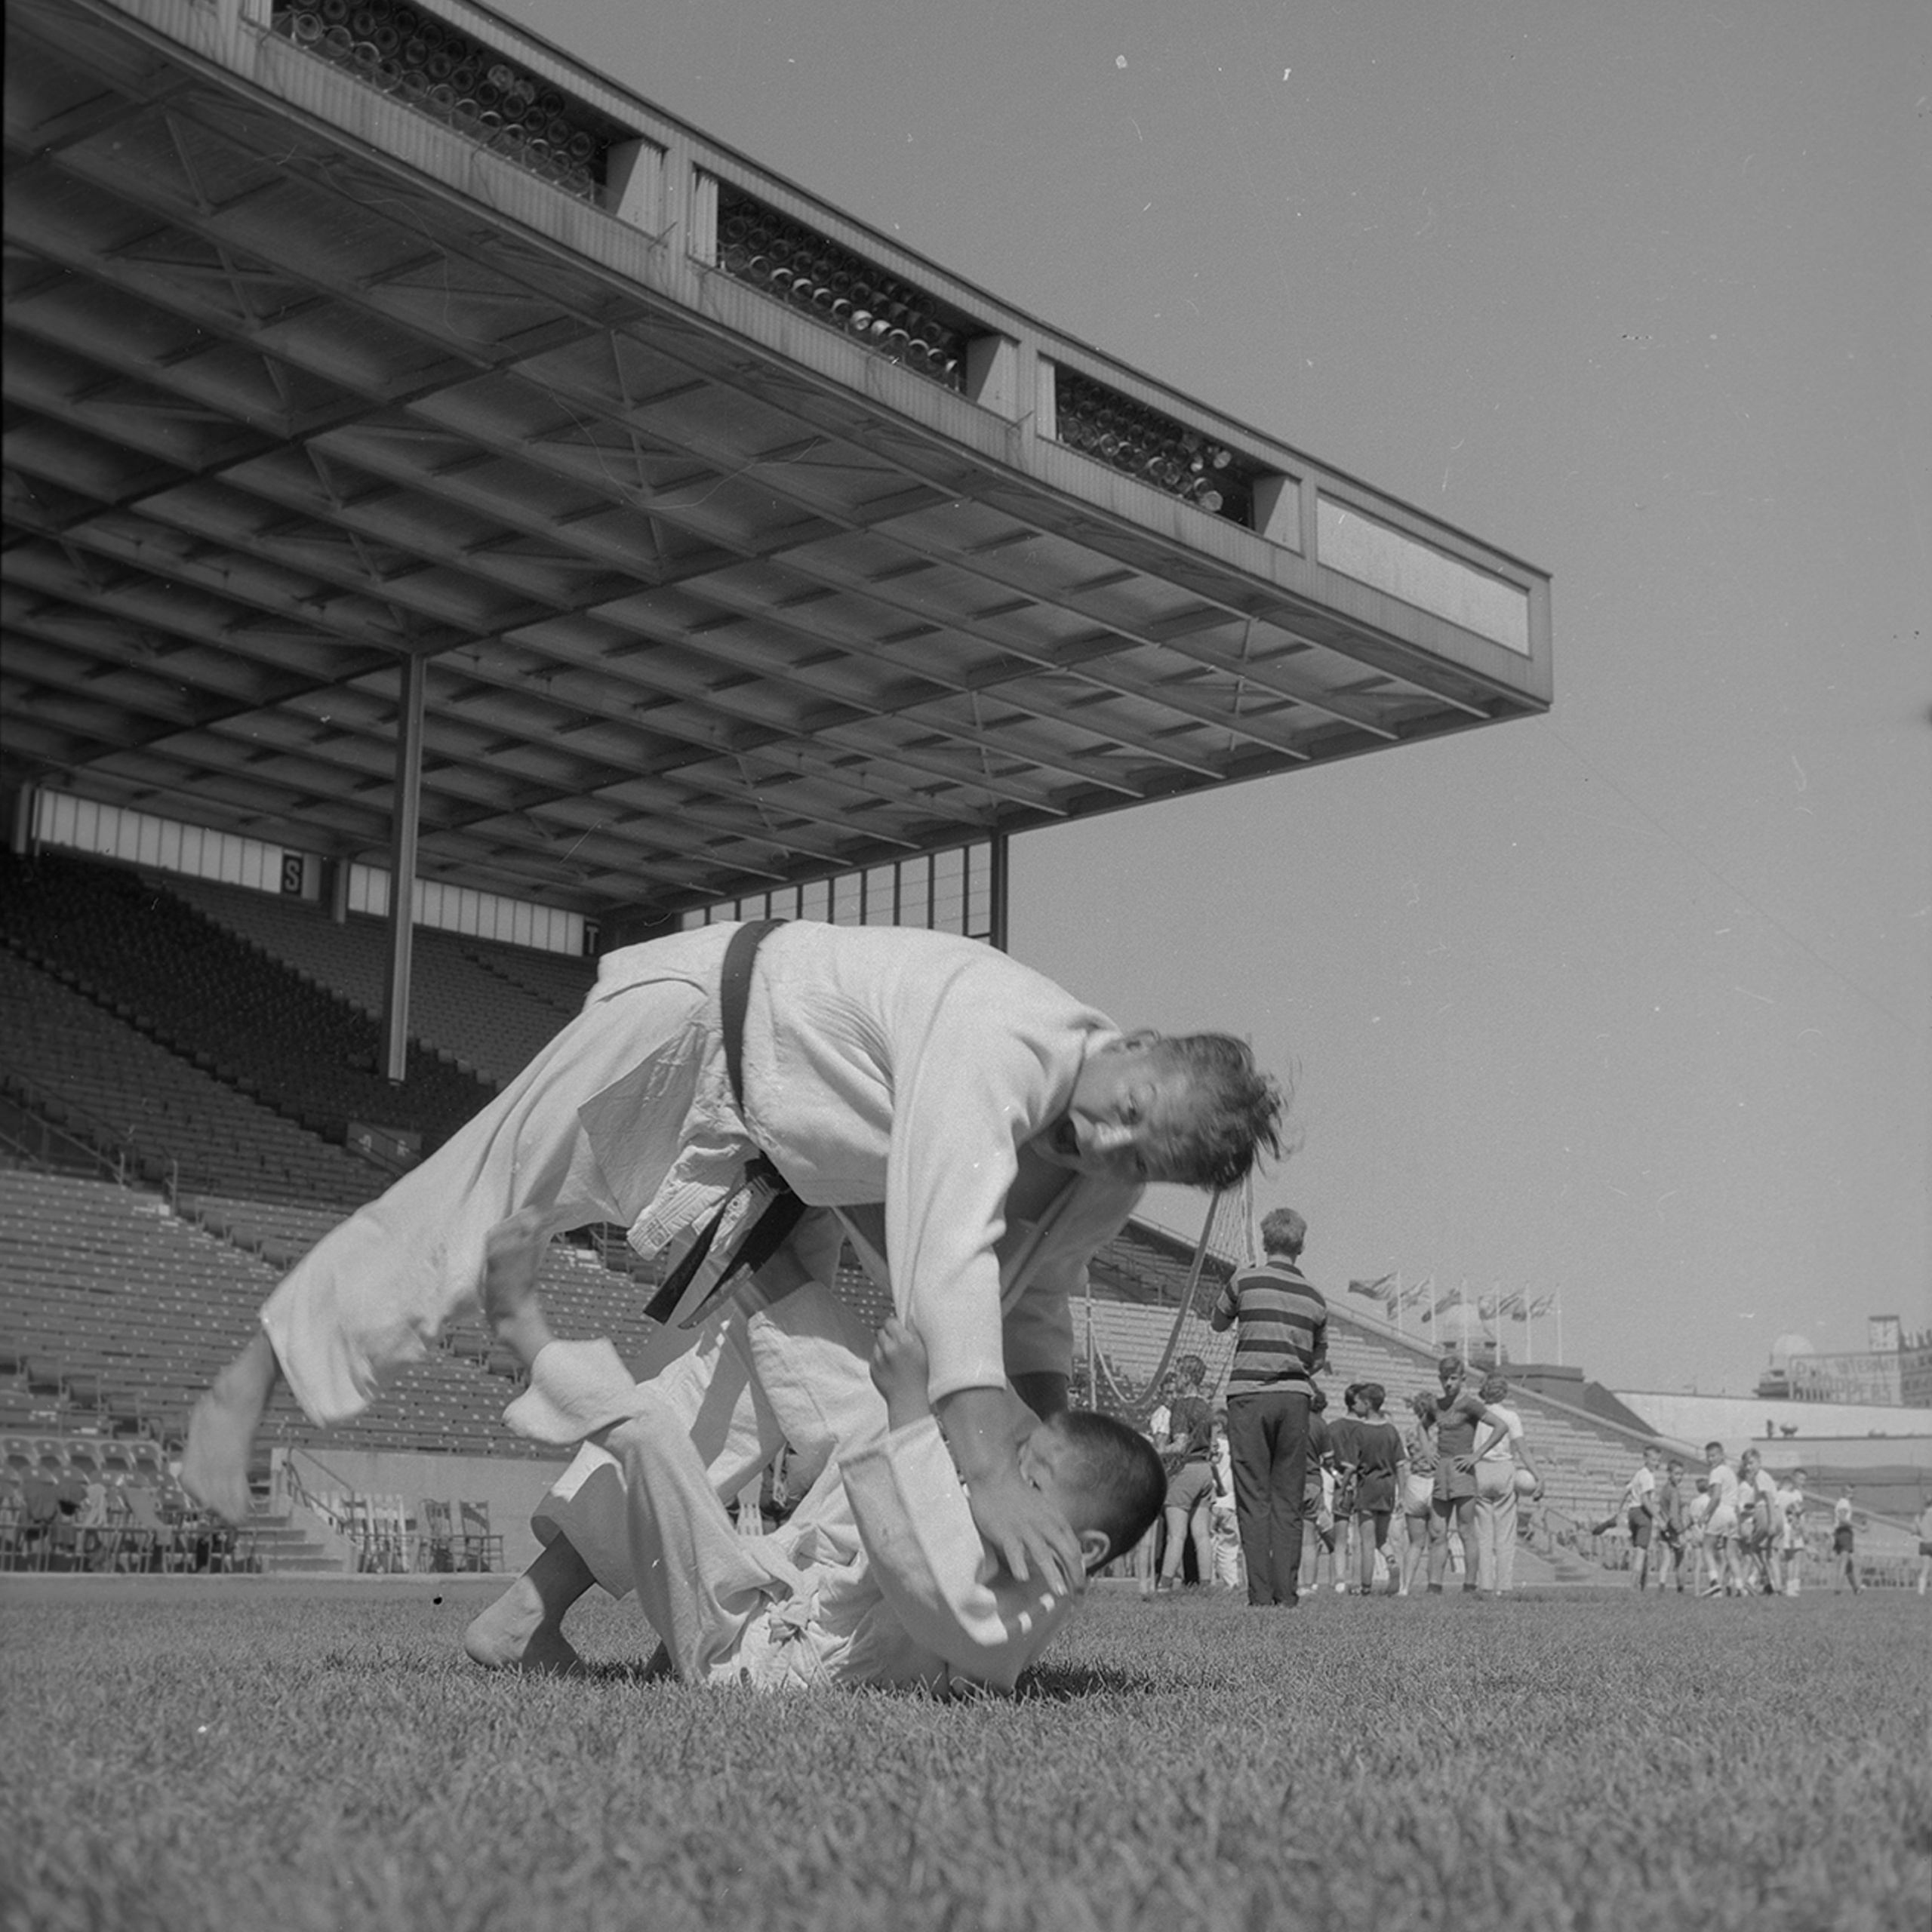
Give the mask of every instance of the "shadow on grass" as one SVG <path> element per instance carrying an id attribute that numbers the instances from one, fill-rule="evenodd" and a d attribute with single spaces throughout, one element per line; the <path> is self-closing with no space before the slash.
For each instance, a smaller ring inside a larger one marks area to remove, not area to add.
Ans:
<path id="1" fill-rule="evenodd" d="M 565 1681 L 602 1688 L 636 1687 L 676 1684 L 675 1673 L 667 1661 L 660 1657 L 617 1661 L 583 1660 Z"/>
<path id="2" fill-rule="evenodd" d="M 1066 1702 L 1084 1697 L 1151 1694 L 1160 1687 L 1154 1677 L 1146 1672 L 1112 1666 L 1068 1663 L 1035 1667 L 1022 1676 L 1015 1693 L 1017 1702 Z"/>

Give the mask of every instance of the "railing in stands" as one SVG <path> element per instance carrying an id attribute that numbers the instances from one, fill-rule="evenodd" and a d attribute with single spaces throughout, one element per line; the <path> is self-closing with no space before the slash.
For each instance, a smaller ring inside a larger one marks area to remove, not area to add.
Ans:
<path id="1" fill-rule="evenodd" d="M 298 1465 L 298 1458 L 312 1464 L 345 1499 L 353 1499 L 355 1487 L 327 1465 L 313 1451 L 300 1445 L 286 1444 L 281 1472 L 286 1500 L 291 1504 L 297 1504 L 326 1521 L 339 1534 L 349 1534 L 349 1522 L 308 1488 Z"/>
<path id="2" fill-rule="evenodd" d="M 130 1166 L 166 1164 L 164 1191 L 171 1206 L 180 1201 L 183 1171 L 180 1158 L 164 1145 L 116 1126 L 81 1104 L 8 1064 L 0 1063 L 0 1093 L 13 1100 L 22 1118 L 16 1125 L 29 1129 L 38 1148 L 0 1128 L 0 1142 L 39 1165 L 49 1166 L 48 1149 L 57 1143 L 94 1168 L 100 1177 L 125 1186 L 130 1185 Z M 48 1117 L 55 1111 L 88 1131 L 75 1134 Z M 196 1182 L 192 1168 L 189 1171 L 191 1185 L 208 1186 L 206 1181 Z"/>
<path id="3" fill-rule="evenodd" d="M 92 1166 L 99 1177 L 125 1186 L 125 1177 L 122 1166 L 87 1143 L 67 1134 L 23 1108 L 19 1126 L 28 1131 L 24 1136 L 0 1124 L 0 1149 L 32 1168 L 52 1169 L 58 1164 Z M 51 1157 L 52 1146 L 57 1142 L 67 1149 L 63 1161 L 57 1164 Z"/>

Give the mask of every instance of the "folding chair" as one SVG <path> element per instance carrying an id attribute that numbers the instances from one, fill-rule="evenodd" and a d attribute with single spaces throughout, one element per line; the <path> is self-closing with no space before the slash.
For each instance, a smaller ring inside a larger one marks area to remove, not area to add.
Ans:
<path id="1" fill-rule="evenodd" d="M 143 1573 L 172 1567 L 173 1534 L 162 1511 L 155 1493 L 144 1483 L 134 1482 L 124 1485 L 120 1493 L 124 1514 L 123 1535 L 116 1550 L 116 1563 L 123 1569 L 131 1567 Z"/>
<path id="2" fill-rule="evenodd" d="M 354 1567 L 358 1574 L 368 1574 L 377 1567 L 374 1526 L 370 1499 L 351 1494 L 344 1500 L 343 1528 L 354 1549 Z"/>
<path id="3" fill-rule="evenodd" d="M 408 1517 L 401 1495 L 390 1494 L 370 1498 L 372 1532 L 376 1558 L 374 1567 L 383 1574 L 402 1574 L 409 1569 Z"/>
<path id="4" fill-rule="evenodd" d="M 422 1527 L 417 1551 L 417 1566 L 435 1573 L 449 1573 L 454 1568 L 451 1505 L 447 1501 L 424 1497 L 419 1506 Z"/>
<path id="5" fill-rule="evenodd" d="M 463 1544 L 462 1567 L 466 1571 L 490 1571 L 501 1561 L 502 1537 L 490 1529 L 488 1503 L 465 1501 L 460 1503 Z"/>
<path id="6" fill-rule="evenodd" d="M 20 1566 L 20 1526 L 23 1501 L 18 1486 L 10 1477 L 0 1478 L 0 1570 L 12 1570 Z"/>

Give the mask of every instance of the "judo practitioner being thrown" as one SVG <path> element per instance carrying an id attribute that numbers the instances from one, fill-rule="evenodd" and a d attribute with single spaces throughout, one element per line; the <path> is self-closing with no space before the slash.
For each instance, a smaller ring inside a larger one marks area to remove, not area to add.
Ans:
<path id="1" fill-rule="evenodd" d="M 973 1519 L 1014 1578 L 1075 1586 L 1082 1555 L 1063 1516 L 1022 1478 L 1007 1383 L 1041 1414 L 1064 1407 L 1072 1358 L 1069 1294 L 1079 1290 L 1090 1255 L 1120 1229 L 1149 1182 L 1233 1186 L 1263 1150 L 1278 1154 L 1283 1094 L 1237 1039 L 1125 1033 L 1049 980 L 983 944 L 906 928 L 849 928 L 801 921 L 758 930 L 718 924 L 608 954 L 583 1009 L 506 1089 L 420 1165 L 317 1244 L 269 1297 L 258 1334 L 195 1407 L 181 1476 L 192 1496 L 233 1521 L 246 1515 L 250 1446 L 278 1374 L 318 1425 L 360 1414 L 388 1375 L 426 1353 L 448 1321 L 476 1307 L 489 1232 L 526 1209 L 539 1210 L 546 1234 L 603 1221 L 624 1225 L 639 1253 L 657 1254 L 714 1213 L 762 1155 L 809 1211 L 790 1239 L 811 1278 L 830 1280 L 839 1240 L 849 1238 L 929 1352 L 931 1401 L 968 1489 Z"/>
<path id="2" fill-rule="evenodd" d="M 531 1371 L 530 1386 L 505 1412 L 512 1428 L 541 1441 L 595 1440 L 537 1514 L 548 1548 L 524 1580 L 471 1626 L 466 1645 L 479 1663 L 566 1671 L 577 1662 L 560 1623 L 575 1591 L 560 1580 L 589 1574 L 619 1597 L 632 1589 L 680 1679 L 769 1689 L 817 1684 L 918 1685 L 940 1694 L 971 1686 L 1009 1692 L 1073 1607 L 1069 1594 L 1011 1577 L 986 1551 L 931 1411 L 924 1346 L 894 1318 L 873 1338 L 821 1284 L 802 1283 L 768 1309 L 731 1308 L 706 1327 L 697 1348 L 638 1384 L 608 1343 L 558 1341 L 551 1334 L 536 1284 L 542 1217 L 531 1211 L 491 1232 L 482 1300 L 500 1337 Z M 1166 1482 L 1152 1445 L 1113 1417 L 1065 1411 L 1046 1421 L 1007 1398 L 1022 1480 L 1066 1519 L 1090 1571 L 1138 1540 L 1159 1508 Z M 782 1530 L 748 1538 L 734 1527 L 723 1504 L 785 1444 L 820 1475 Z M 543 1626 L 531 1631 L 519 1607 L 549 1589 Z M 783 1260 L 759 1278 L 768 1291 Z"/>

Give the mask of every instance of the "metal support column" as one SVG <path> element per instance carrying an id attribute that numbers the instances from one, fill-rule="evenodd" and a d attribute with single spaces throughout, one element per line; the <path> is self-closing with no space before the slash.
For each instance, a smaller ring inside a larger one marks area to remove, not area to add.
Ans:
<path id="1" fill-rule="evenodd" d="M 1009 885 L 1008 838 L 1005 834 L 995 834 L 989 841 L 990 905 L 989 936 L 992 947 L 1004 952 L 1009 950 L 1008 905 Z"/>
<path id="2" fill-rule="evenodd" d="M 411 656 L 400 666 L 391 853 L 388 957 L 384 1011 L 386 1076 L 393 1084 L 406 1078 L 412 957 L 414 893 L 420 817 L 420 784 L 427 663 L 422 656 Z"/>
<path id="3" fill-rule="evenodd" d="M 32 780 L 23 781 L 16 790 L 10 831 L 11 850 L 16 857 L 26 857 L 32 852 L 34 841 L 34 829 L 38 792 Z"/>

